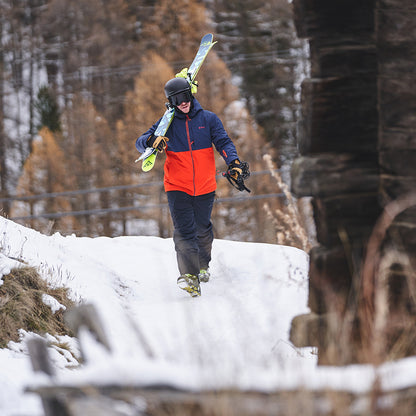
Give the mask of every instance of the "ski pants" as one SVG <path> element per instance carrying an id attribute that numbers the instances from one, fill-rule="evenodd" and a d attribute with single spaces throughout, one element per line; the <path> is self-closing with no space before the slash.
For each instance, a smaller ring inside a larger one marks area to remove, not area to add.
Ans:
<path id="1" fill-rule="evenodd" d="M 177 255 L 178 267 L 181 275 L 187 273 L 198 276 L 200 269 L 207 269 L 211 258 L 211 253 L 213 238 L 213 227 L 211 221 L 211 214 L 215 196 L 215 192 L 197 196 L 192 196 L 180 191 L 168 191 L 167 194 L 170 211 L 174 227 L 174 231 L 173 238 Z"/>

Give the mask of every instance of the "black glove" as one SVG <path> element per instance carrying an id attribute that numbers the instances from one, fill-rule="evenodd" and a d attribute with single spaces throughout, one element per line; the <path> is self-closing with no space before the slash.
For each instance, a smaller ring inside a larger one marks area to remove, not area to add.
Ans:
<path id="1" fill-rule="evenodd" d="M 242 162 L 238 159 L 236 159 L 229 164 L 227 172 L 224 174 L 232 185 L 241 191 L 245 190 L 250 193 L 250 190 L 245 186 L 244 181 L 246 179 L 250 176 L 249 165 L 247 162 Z"/>
<path id="2" fill-rule="evenodd" d="M 240 176 L 241 176 L 243 172 L 241 164 L 242 163 L 238 160 L 240 159 L 236 159 L 230 163 L 228 167 L 228 172 L 231 178 L 233 178 L 236 182 Z"/>
<path id="3" fill-rule="evenodd" d="M 241 177 L 242 181 L 246 179 L 250 176 L 249 165 L 247 162 L 242 162 L 241 163 L 239 159 L 235 159 L 237 160 L 232 161 L 228 167 L 228 172 L 231 177 L 235 180 L 237 180 Z"/>
<path id="4" fill-rule="evenodd" d="M 148 147 L 152 147 L 156 149 L 161 152 L 167 147 L 167 142 L 170 140 L 166 137 L 162 136 L 157 136 L 157 137 L 152 134 L 146 141 L 147 148 Z"/>

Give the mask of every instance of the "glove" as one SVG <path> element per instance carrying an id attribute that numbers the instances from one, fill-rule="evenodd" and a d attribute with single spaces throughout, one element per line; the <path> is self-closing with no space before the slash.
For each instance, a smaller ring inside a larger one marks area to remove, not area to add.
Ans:
<path id="1" fill-rule="evenodd" d="M 183 68 L 180 72 L 175 75 L 175 77 L 180 77 L 184 78 L 188 80 L 188 68 Z M 196 81 L 193 81 L 191 87 L 191 93 L 193 94 L 197 93 L 197 85 L 198 85 Z"/>
<path id="2" fill-rule="evenodd" d="M 157 137 L 152 134 L 146 141 L 147 148 L 148 147 L 152 147 L 156 149 L 160 152 L 164 152 L 162 151 L 167 147 L 167 143 L 170 139 L 164 136 L 157 136 Z"/>
<path id="3" fill-rule="evenodd" d="M 249 165 L 247 162 L 242 162 L 238 159 L 236 159 L 229 164 L 227 172 L 222 174 L 228 179 L 229 183 L 240 191 L 244 191 L 251 192 L 244 184 L 244 180 L 250 176 Z"/>
<path id="4" fill-rule="evenodd" d="M 242 174 L 243 172 L 242 166 L 240 161 L 238 160 L 240 159 L 234 159 L 236 160 L 232 161 L 228 167 L 228 172 L 231 177 L 236 181 L 237 181 Z"/>

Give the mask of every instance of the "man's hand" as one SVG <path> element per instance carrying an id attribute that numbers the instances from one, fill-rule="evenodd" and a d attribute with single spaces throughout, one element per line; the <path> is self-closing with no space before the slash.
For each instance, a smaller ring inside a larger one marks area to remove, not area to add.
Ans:
<path id="1" fill-rule="evenodd" d="M 223 176 L 225 176 L 232 186 L 236 187 L 240 191 L 246 190 L 248 192 L 252 192 L 244 185 L 244 180 L 250 176 L 249 166 L 247 162 L 241 162 L 238 158 L 230 163 L 228 167 L 227 172 L 223 173 Z"/>
<path id="2" fill-rule="evenodd" d="M 242 168 L 241 163 L 237 158 L 236 160 L 232 161 L 228 167 L 228 172 L 231 177 L 236 181 L 237 181 L 240 176 L 241 176 L 243 172 Z"/>
<path id="3" fill-rule="evenodd" d="M 167 147 L 167 143 L 170 139 L 164 136 L 157 136 L 157 137 L 152 134 L 148 139 L 147 138 L 146 144 L 148 147 L 152 147 L 156 149 L 160 152 L 164 152 L 162 151 Z"/>

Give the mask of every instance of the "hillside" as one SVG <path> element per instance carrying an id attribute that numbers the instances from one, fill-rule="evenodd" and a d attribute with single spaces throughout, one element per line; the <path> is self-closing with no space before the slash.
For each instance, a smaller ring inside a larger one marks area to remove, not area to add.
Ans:
<path id="1" fill-rule="evenodd" d="M 53 285 L 69 287 L 73 301 L 95 304 L 103 323 L 113 351 L 108 353 L 86 335 L 84 340 L 87 361 L 80 367 L 75 357 L 79 356 L 77 340 L 68 336 L 45 336 L 51 344 L 49 350 L 57 373 L 53 384 L 76 385 L 125 383 L 144 386 L 150 383 L 158 382 L 194 391 L 210 389 L 235 389 L 268 392 L 298 389 L 331 389 L 358 392 L 370 391 L 379 376 L 383 390 L 416 385 L 416 360 L 411 358 L 376 369 L 370 366 L 353 366 L 337 369 L 316 366 L 316 356 L 311 348 L 298 350 L 287 340 L 291 320 L 296 314 L 306 313 L 308 257 L 303 251 L 285 246 L 218 240 L 214 242 L 211 281 L 202 286 L 202 296 L 194 300 L 176 287 L 176 261 L 172 240 L 152 237 L 83 238 L 58 234 L 47 236 L 0 217 L 1 243 L 1 269 L 3 273 L 22 262 L 39 268 L 41 275 Z M 33 375 L 26 349 L 26 341 L 37 335 L 21 331 L 21 342 L 9 343 L 9 348 L 0 350 L 0 364 L 3 370 L 0 379 L 0 414 L 7 416 L 41 416 L 42 408 L 38 397 L 22 393 L 27 386 L 45 382 L 45 378 Z"/>

